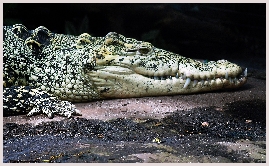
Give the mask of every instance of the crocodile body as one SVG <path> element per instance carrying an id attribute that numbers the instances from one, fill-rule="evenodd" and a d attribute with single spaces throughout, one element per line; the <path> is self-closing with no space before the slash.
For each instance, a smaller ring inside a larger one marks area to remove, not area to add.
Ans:
<path id="1" fill-rule="evenodd" d="M 114 32 L 110 32 L 104 37 L 93 37 L 86 33 L 84 33 L 79 36 L 66 35 L 53 33 L 43 26 L 39 27 L 34 30 L 29 30 L 24 26 L 20 24 L 10 26 L 4 26 L 3 58 L 4 62 L 3 81 L 4 90 L 3 94 L 4 102 L 4 115 L 8 115 L 18 113 L 28 113 L 29 116 L 39 112 L 47 114 L 50 118 L 57 114 L 69 117 L 80 113 L 71 102 L 84 102 L 98 99 L 152 96 L 185 94 L 196 93 L 229 88 L 237 88 L 243 85 L 247 79 L 247 70 L 243 71 L 241 67 L 226 60 L 212 61 L 205 63 L 181 56 L 177 54 L 154 47 L 151 43 L 136 40 L 131 38 L 127 38 Z"/>

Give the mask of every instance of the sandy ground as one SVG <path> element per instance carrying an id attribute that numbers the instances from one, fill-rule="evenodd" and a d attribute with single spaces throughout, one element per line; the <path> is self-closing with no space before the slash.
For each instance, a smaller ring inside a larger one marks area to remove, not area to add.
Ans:
<path id="1" fill-rule="evenodd" d="M 86 103 L 77 103 L 75 104 L 82 114 L 81 118 L 94 119 L 105 120 L 109 120 L 117 118 L 122 118 L 141 119 L 150 118 L 159 119 L 164 117 L 176 111 L 183 110 L 187 110 L 192 109 L 198 107 L 202 107 L 213 106 L 220 110 L 222 110 L 227 104 L 232 103 L 237 101 L 260 100 L 266 100 L 266 82 L 267 81 L 250 77 L 245 85 L 239 89 L 230 91 L 220 91 L 207 93 L 187 95 L 167 96 L 138 98 L 120 99 L 94 101 Z M 64 117 L 55 116 L 54 119 L 48 119 L 43 115 L 39 115 L 31 117 L 26 117 L 24 114 L 19 116 L 12 116 L 3 118 L 3 123 L 15 122 L 19 124 L 28 123 L 37 124 L 41 122 L 50 121 L 56 121 L 63 120 Z"/>
<path id="2" fill-rule="evenodd" d="M 228 91 L 220 91 L 200 94 L 120 99 L 94 101 L 86 103 L 79 103 L 75 104 L 82 114 L 81 118 L 74 118 L 68 119 L 57 116 L 52 120 L 43 115 L 28 117 L 24 115 L 7 117 L 3 118 L 4 127 L 3 162 L 116 162 L 173 162 L 190 163 L 209 162 L 217 163 L 232 162 L 266 162 L 265 122 L 266 80 L 250 77 L 247 83 L 240 89 Z"/>

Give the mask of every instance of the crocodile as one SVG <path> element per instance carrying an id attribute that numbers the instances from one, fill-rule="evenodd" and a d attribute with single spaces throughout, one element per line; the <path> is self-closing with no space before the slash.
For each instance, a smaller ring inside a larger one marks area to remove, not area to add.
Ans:
<path id="1" fill-rule="evenodd" d="M 3 106 L 4 116 L 20 114 L 26 114 L 29 116 L 42 113 L 51 118 L 56 114 L 63 116 L 70 117 L 73 115 L 81 115 L 79 110 L 71 103 L 76 102 L 83 102 L 101 99 L 141 97 L 148 96 L 175 95 L 197 93 L 226 89 L 238 88 L 247 82 L 247 70 L 234 63 L 224 60 L 203 62 L 185 57 L 178 54 L 154 47 L 151 43 L 137 40 L 132 38 L 127 38 L 122 35 L 115 32 L 110 32 L 104 37 L 94 37 L 87 33 L 84 33 L 78 36 L 53 33 L 45 27 L 41 26 L 33 30 L 28 30 L 23 24 L 16 24 L 12 26 L 4 26 L 3 30 L 4 34 L 3 49 Z"/>

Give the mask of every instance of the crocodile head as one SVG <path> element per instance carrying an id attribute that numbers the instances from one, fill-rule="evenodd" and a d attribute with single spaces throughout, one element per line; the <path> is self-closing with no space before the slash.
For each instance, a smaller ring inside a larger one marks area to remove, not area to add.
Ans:
<path id="1" fill-rule="evenodd" d="M 153 45 L 147 42 L 138 41 L 134 39 L 125 37 L 116 33 L 109 33 L 101 43 L 94 43 L 95 46 L 99 45 L 98 49 L 95 50 L 93 56 L 95 59 L 95 67 L 87 71 L 87 74 L 95 87 L 98 89 L 101 98 L 116 98 L 138 97 L 147 96 L 170 95 L 195 93 L 232 88 L 237 88 L 243 85 L 247 79 L 247 68 L 243 72 L 241 67 L 226 60 L 212 61 L 206 63 L 181 56 L 177 54 L 154 47 Z"/>
<path id="2" fill-rule="evenodd" d="M 23 25 L 16 25 L 5 29 L 5 35 L 11 39 L 5 41 L 4 46 L 9 48 L 9 41 L 17 41 L 19 49 L 5 49 L 5 55 L 10 55 L 7 62 L 16 65 L 13 61 L 23 62 L 27 65 L 20 65 L 15 68 L 25 67 L 19 70 L 15 70 L 16 74 L 22 77 L 26 85 L 34 86 L 60 97 L 61 99 L 75 102 L 88 101 L 93 99 L 139 97 L 146 96 L 168 95 L 196 93 L 229 88 L 237 88 L 243 85 L 247 79 L 247 70 L 242 71 L 241 67 L 225 60 L 213 61 L 205 63 L 181 56 L 177 54 L 154 47 L 152 44 L 125 37 L 114 32 L 108 34 L 104 37 L 93 37 L 86 33 L 76 36 L 51 33 L 49 30 L 42 26 L 32 31 L 28 31 Z"/>

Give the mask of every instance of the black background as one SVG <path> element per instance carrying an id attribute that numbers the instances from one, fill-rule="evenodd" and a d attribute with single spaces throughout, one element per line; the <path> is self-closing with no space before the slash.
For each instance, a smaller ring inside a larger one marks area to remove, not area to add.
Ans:
<path id="1" fill-rule="evenodd" d="M 171 51 L 187 57 L 201 59 L 215 60 L 222 59 L 227 59 L 244 66 L 265 69 L 266 39 L 266 4 L 235 3 L 231 4 L 197 4 L 193 3 L 189 4 L 145 4 L 147 3 L 139 4 L 135 3 L 119 4 L 115 3 L 95 4 L 90 3 L 86 4 L 54 4 L 50 3 L 42 4 L 37 4 L 21 3 L 19 4 L 4 4 L 4 9 L 3 13 L 4 19 L 4 25 L 10 25 L 18 23 L 22 23 L 29 29 L 34 29 L 41 25 L 46 27 L 53 32 L 77 35 L 86 32 L 94 36 L 104 36 L 109 32 L 113 31 L 129 37 L 150 42 L 156 47 Z"/>

